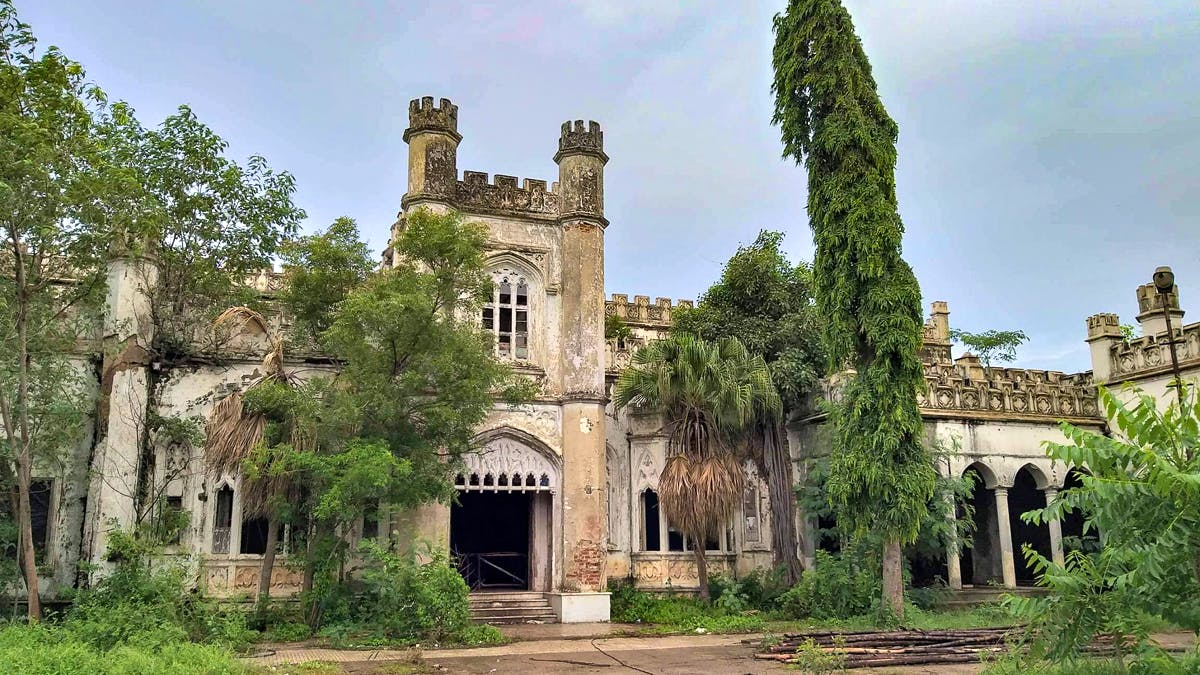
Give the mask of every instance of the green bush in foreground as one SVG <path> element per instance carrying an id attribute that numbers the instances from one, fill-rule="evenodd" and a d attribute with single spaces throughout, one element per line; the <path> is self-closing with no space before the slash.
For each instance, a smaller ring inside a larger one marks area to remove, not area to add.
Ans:
<path id="1" fill-rule="evenodd" d="M 872 563 L 872 556 L 866 552 L 851 548 L 840 554 L 832 554 L 817 550 L 815 568 L 804 572 L 799 583 L 781 595 L 778 601 L 782 612 L 790 618 L 800 619 L 809 618 L 823 619 L 842 618 L 865 615 L 877 608 L 882 586 L 878 567 Z"/>
<path id="2" fill-rule="evenodd" d="M 152 645 L 139 644 L 139 635 L 133 634 L 131 639 L 110 649 L 99 648 L 65 627 L 13 624 L 0 630 L 0 672 L 34 675 L 100 675 L 216 675 L 244 673 L 244 668 L 232 654 L 218 646 L 181 642 L 161 642 L 162 633 L 150 631 Z"/>

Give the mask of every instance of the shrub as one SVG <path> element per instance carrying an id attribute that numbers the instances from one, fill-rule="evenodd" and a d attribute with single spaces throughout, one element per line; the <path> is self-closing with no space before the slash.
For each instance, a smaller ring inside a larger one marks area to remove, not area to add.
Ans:
<path id="1" fill-rule="evenodd" d="M 366 542 L 362 548 L 367 565 L 362 577 L 362 594 L 354 601 L 354 616 L 359 623 L 371 625 L 388 637 L 395 639 L 424 639 L 444 641 L 462 632 L 469 624 L 469 588 L 456 569 L 450 566 L 443 556 L 425 564 L 418 564 L 410 557 L 403 557 L 384 550 L 373 542 Z"/>
<path id="2" fill-rule="evenodd" d="M 881 596 L 881 581 L 878 567 L 871 558 L 852 545 L 840 554 L 831 554 L 817 550 L 815 569 L 805 571 L 799 583 L 781 595 L 779 602 L 782 612 L 792 618 L 843 618 L 868 614 Z"/>
<path id="3" fill-rule="evenodd" d="M 495 627 L 487 624 L 471 624 L 462 629 L 455 637 L 453 641 L 459 643 L 469 645 L 486 645 L 501 644 L 504 642 L 504 638 L 500 631 Z"/>
<path id="4" fill-rule="evenodd" d="M 68 629 L 62 627 L 13 625 L 0 629 L 0 673 L 43 673 L 61 675 L 88 674 L 218 675 L 244 673 L 244 668 L 231 654 L 216 646 L 183 642 L 167 643 L 149 647 L 128 642 L 109 650 L 99 649 Z"/>

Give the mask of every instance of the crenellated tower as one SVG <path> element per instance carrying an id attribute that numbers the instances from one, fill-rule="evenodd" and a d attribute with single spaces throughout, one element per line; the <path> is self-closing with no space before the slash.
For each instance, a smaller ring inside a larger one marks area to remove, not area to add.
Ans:
<path id="1" fill-rule="evenodd" d="M 409 127 L 404 131 L 403 139 L 409 146 L 408 184 L 403 206 L 426 202 L 448 204 L 452 201 L 458 176 L 457 161 L 457 148 L 463 137 L 458 133 L 458 107 L 444 97 L 435 106 L 433 97 L 427 96 L 411 101 L 409 105 Z"/>
<path id="2" fill-rule="evenodd" d="M 564 528 L 564 585 L 573 591 L 596 592 L 605 591 L 606 539 L 606 485 L 604 323 L 604 231 L 608 223 L 603 214 L 603 171 L 608 158 L 603 149 L 603 134 L 597 122 L 563 123 L 555 160 L 559 168 L 558 222 L 562 230 L 562 306 L 561 321 L 564 466 L 569 467 L 564 476 L 564 497 L 566 510 L 574 515 Z"/>

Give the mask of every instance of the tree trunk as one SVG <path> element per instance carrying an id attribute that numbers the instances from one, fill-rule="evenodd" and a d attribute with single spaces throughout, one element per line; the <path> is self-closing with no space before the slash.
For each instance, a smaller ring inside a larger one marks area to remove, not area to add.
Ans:
<path id="1" fill-rule="evenodd" d="M 803 570 L 803 565 L 798 556 L 798 540 L 795 521 L 796 505 L 791 457 L 782 425 L 771 425 L 763 430 L 764 449 L 762 470 L 767 484 L 770 505 L 771 539 L 775 565 L 784 568 L 786 582 L 789 587 L 797 583 Z"/>
<path id="2" fill-rule="evenodd" d="M 258 602 L 260 609 L 265 609 L 270 599 L 270 583 L 275 562 L 279 523 L 277 515 L 271 514 L 268 519 L 268 528 L 265 551 L 261 563 L 258 590 Z"/>
<path id="3" fill-rule="evenodd" d="M 890 537 L 885 540 L 883 555 L 883 596 L 884 606 L 890 610 L 897 621 L 903 622 L 904 617 L 904 595 L 902 566 L 902 549 L 899 538 Z"/>
<path id="4" fill-rule="evenodd" d="M 705 544 L 704 540 L 705 536 L 702 535 L 698 537 L 693 537 L 693 543 L 697 568 L 699 588 L 699 597 L 706 602 L 710 599 L 708 580 Z"/>
<path id="5" fill-rule="evenodd" d="M 30 624 L 39 621 L 41 617 L 39 586 L 32 532 L 30 495 L 31 472 L 30 459 L 26 450 L 18 456 L 18 474 L 17 478 L 18 496 L 18 508 L 17 519 L 19 543 L 19 559 L 27 591 L 27 614 Z"/>

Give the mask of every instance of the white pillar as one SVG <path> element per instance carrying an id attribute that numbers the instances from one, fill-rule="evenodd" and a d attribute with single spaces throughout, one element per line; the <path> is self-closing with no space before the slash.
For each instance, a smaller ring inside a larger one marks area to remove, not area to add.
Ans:
<path id="1" fill-rule="evenodd" d="M 998 486 L 994 489 L 996 502 L 997 522 L 1000 537 L 1000 551 L 1004 588 L 1016 588 L 1016 580 L 1015 565 L 1008 500 L 1008 488 Z"/>
<path id="2" fill-rule="evenodd" d="M 1065 564 L 1065 557 L 1062 536 L 1061 521 L 1057 519 L 1047 521 L 1049 532 L 1052 559 L 1054 563 L 1061 566 Z M 1044 491 L 1046 505 L 1050 506 L 1052 502 L 1056 499 L 1058 492 L 1056 488 L 1046 488 Z"/>
<path id="3" fill-rule="evenodd" d="M 960 590 L 962 585 L 960 557 L 956 523 L 957 517 L 957 510 L 953 495 L 947 494 L 945 498 L 947 507 L 946 516 L 949 527 L 949 540 L 947 550 L 947 581 L 951 589 Z"/>

